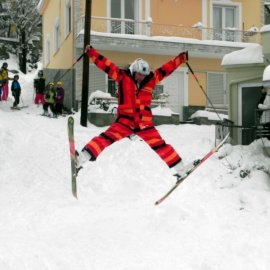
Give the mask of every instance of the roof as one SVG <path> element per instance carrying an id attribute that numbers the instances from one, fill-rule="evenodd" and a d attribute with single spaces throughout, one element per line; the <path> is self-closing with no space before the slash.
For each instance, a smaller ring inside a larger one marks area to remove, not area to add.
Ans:
<path id="1" fill-rule="evenodd" d="M 262 46 L 258 44 L 253 44 L 253 45 L 240 50 L 235 51 L 225 55 L 223 58 L 221 65 L 223 66 L 234 65 L 239 65 L 244 64 L 242 65 L 251 64 L 260 64 L 264 63 L 263 55 L 262 50 Z"/>

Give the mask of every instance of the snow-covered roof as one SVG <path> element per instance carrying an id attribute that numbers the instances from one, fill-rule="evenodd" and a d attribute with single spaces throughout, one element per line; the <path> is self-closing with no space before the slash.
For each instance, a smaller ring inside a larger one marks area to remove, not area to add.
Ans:
<path id="1" fill-rule="evenodd" d="M 91 31 L 91 42 L 98 50 L 110 50 L 115 51 L 152 54 L 160 55 L 175 55 L 182 51 L 189 50 L 190 56 L 195 57 L 222 59 L 225 54 L 244 48 L 254 46 L 255 43 L 234 42 L 213 40 L 202 40 L 191 38 L 187 38 L 171 36 L 155 36 L 135 35 L 108 33 Z M 83 48 L 84 44 L 84 30 L 80 31 L 76 40 L 76 48 Z"/>
<path id="2" fill-rule="evenodd" d="M 260 32 L 262 33 L 266 32 L 270 32 L 270 25 L 265 25 L 261 27 Z"/>
<path id="3" fill-rule="evenodd" d="M 270 87 L 270 65 L 268 65 L 265 69 L 263 75 L 263 86 L 268 87 Z"/>
<path id="4" fill-rule="evenodd" d="M 228 65 L 250 64 L 260 64 L 264 62 L 263 58 L 262 47 L 261 45 L 257 44 L 253 44 L 253 45 L 240 50 L 235 51 L 225 55 L 223 58 L 221 65 L 225 66 Z"/>
<path id="5" fill-rule="evenodd" d="M 270 80 L 270 65 L 268 65 L 265 69 L 263 75 L 263 80 Z"/>

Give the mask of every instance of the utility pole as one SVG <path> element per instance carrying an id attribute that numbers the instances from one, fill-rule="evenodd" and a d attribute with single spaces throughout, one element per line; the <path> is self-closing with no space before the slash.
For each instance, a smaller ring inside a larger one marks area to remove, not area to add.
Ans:
<path id="1" fill-rule="evenodd" d="M 81 115 L 80 124 L 85 127 L 87 127 L 88 103 L 89 80 L 89 59 L 87 55 L 88 54 L 85 54 L 83 60 L 83 68 L 82 85 L 82 89 L 81 110 Z M 90 40 L 91 22 L 91 13 L 92 1 L 90 0 L 85 0 L 85 16 L 84 37 L 84 48 L 88 45 L 90 44 Z"/>

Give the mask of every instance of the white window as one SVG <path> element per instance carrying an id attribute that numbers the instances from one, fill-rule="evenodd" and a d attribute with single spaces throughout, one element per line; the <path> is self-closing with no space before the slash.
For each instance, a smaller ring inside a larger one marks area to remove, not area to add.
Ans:
<path id="1" fill-rule="evenodd" d="M 44 56 L 44 62 L 45 66 L 49 64 L 51 55 L 50 50 L 50 41 L 49 34 L 46 38 L 45 43 L 44 49 L 45 47 Z"/>
<path id="2" fill-rule="evenodd" d="M 215 40 L 234 41 L 240 41 L 241 37 L 240 32 L 235 30 L 240 30 L 240 10 L 239 6 L 235 5 L 227 4 L 226 5 L 224 1 L 224 4 L 220 4 L 216 3 L 213 4 L 213 10 L 212 14 L 213 14 L 212 20 L 213 24 L 213 39 Z"/>
<path id="3" fill-rule="evenodd" d="M 54 26 L 54 53 L 57 52 L 57 51 L 60 47 L 60 27 L 59 18 L 57 18 Z"/>
<path id="4" fill-rule="evenodd" d="M 131 34 L 135 34 L 136 30 L 135 20 L 137 20 L 138 16 L 139 4 L 138 0 L 110 0 L 110 9 L 111 25 L 110 25 L 112 34 L 113 33 Z"/>
<path id="5" fill-rule="evenodd" d="M 66 28 L 65 26 L 66 34 L 65 32 L 66 36 L 71 32 L 71 4 L 70 0 L 66 0 L 66 5 L 65 16 L 65 20 Z"/>

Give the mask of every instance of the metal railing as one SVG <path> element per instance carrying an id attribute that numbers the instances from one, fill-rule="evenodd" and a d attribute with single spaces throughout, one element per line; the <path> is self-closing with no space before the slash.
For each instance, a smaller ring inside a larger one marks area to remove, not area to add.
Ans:
<path id="1" fill-rule="evenodd" d="M 218 29 L 201 27 L 197 27 L 178 25 L 171 25 L 156 23 L 151 22 L 153 21 L 139 21 L 128 19 L 122 19 L 92 16 L 91 21 L 91 25 L 92 31 L 108 33 L 123 34 L 137 35 L 156 36 L 161 36 L 180 37 L 196 39 L 201 40 L 212 40 L 223 41 L 236 42 L 259 43 L 261 38 L 258 32 L 252 30 L 250 31 L 243 31 L 231 28 L 225 29 Z M 78 35 L 80 31 L 84 29 L 84 15 L 77 20 L 76 25 L 76 34 Z"/>
<path id="2" fill-rule="evenodd" d="M 215 125 L 215 132 L 216 144 L 225 137 L 225 135 L 229 132 L 230 132 L 230 136 L 231 138 L 235 137 L 239 130 L 241 130 L 242 134 L 242 144 L 248 144 L 257 139 L 265 138 L 269 138 L 270 140 L 270 120 L 269 116 L 266 115 L 268 114 L 262 114 L 263 110 L 255 109 L 254 114 L 254 120 L 253 124 L 247 126 L 239 125 L 235 125 L 232 121 L 227 119 L 223 119 L 223 121 L 217 122 Z M 270 109 L 266 110 L 263 111 L 268 112 L 270 113 Z"/>

